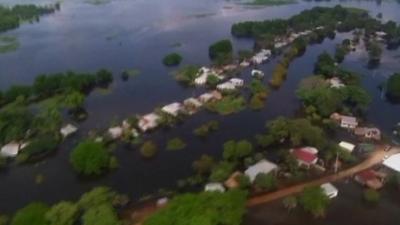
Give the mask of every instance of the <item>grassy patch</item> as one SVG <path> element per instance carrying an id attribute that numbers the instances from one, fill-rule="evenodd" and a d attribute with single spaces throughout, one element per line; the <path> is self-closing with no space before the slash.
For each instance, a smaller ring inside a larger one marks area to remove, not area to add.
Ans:
<path id="1" fill-rule="evenodd" d="M 0 52 L 1 54 L 15 51 L 19 48 L 20 44 L 18 40 L 15 36 L 0 36 Z"/>
<path id="2" fill-rule="evenodd" d="M 178 138 L 174 138 L 168 141 L 166 149 L 170 151 L 180 150 L 184 149 L 187 145 L 182 139 Z"/>
<path id="3" fill-rule="evenodd" d="M 221 100 L 213 102 L 207 104 L 207 108 L 211 111 L 216 112 L 222 115 L 228 115 L 243 110 L 245 107 L 245 99 L 241 96 L 236 97 L 236 96 L 229 95 L 222 98 Z"/>

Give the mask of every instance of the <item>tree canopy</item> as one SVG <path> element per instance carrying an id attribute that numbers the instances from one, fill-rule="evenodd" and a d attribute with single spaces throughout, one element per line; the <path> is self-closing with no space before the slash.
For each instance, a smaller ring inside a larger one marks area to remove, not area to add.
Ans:
<path id="1" fill-rule="evenodd" d="M 43 203 L 35 202 L 34 202 L 17 211 L 11 221 L 11 225 L 47 225 L 48 223 L 45 218 L 45 214 L 49 209 L 49 207 Z"/>
<path id="2" fill-rule="evenodd" d="M 105 171 L 104 170 L 108 168 L 109 164 L 110 158 L 111 157 L 109 152 L 102 143 L 95 142 L 91 140 L 85 140 L 79 144 L 76 148 L 72 150 L 70 157 L 70 161 L 73 167 L 76 171 L 85 175 L 98 175 Z"/>
<path id="3" fill-rule="evenodd" d="M 325 194 L 322 188 L 320 187 L 311 187 L 304 189 L 304 190 L 300 197 L 300 203 L 304 209 L 312 214 L 316 217 L 323 217 L 329 204 L 329 199 Z"/>
<path id="4" fill-rule="evenodd" d="M 79 209 L 77 205 L 71 202 L 70 202 L 63 201 L 56 204 L 49 209 L 45 215 L 46 221 L 47 219 L 49 225 L 73 225 L 77 219 L 79 215 Z"/>
<path id="5" fill-rule="evenodd" d="M 226 142 L 225 142 L 223 146 L 223 157 L 225 160 L 232 161 L 236 161 L 244 158 L 245 157 L 250 155 L 253 151 L 253 147 L 251 143 L 249 141 L 245 140 L 233 141 L 235 140 L 231 140 Z"/>
<path id="6" fill-rule="evenodd" d="M 386 89 L 386 94 L 391 100 L 395 100 L 399 101 L 400 99 L 400 75 L 399 73 L 395 73 L 388 79 Z"/>

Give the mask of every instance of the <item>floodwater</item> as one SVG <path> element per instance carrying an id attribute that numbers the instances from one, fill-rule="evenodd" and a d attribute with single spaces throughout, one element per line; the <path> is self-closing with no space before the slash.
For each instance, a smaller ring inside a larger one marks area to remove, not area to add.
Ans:
<path id="1" fill-rule="evenodd" d="M 173 69 L 164 67 L 161 62 L 164 55 L 171 52 L 178 52 L 184 56 L 183 64 L 193 64 L 206 65 L 210 63 L 208 57 L 208 46 L 219 39 L 228 38 L 233 41 L 235 50 L 253 48 L 252 40 L 232 38 L 230 28 L 233 23 L 246 20 L 259 20 L 275 18 L 285 18 L 317 5 L 332 6 L 340 2 L 301 2 L 297 4 L 280 6 L 249 8 L 225 0 L 114 0 L 104 5 L 92 5 L 80 0 L 70 0 L 62 3 L 60 12 L 40 18 L 40 23 L 26 24 L 6 34 L 18 36 L 21 46 L 16 52 L 0 55 L 0 90 L 15 84 L 31 84 L 37 74 L 68 71 L 95 71 L 101 68 L 111 69 L 116 76 L 110 93 L 94 92 L 87 98 L 86 107 L 89 113 L 88 120 L 80 124 L 80 130 L 77 135 L 69 139 L 55 155 L 35 165 L 14 166 L 0 173 L 0 211 L 11 212 L 31 201 L 43 201 L 52 203 L 65 199 L 73 200 L 94 186 L 107 185 L 136 199 L 161 188 L 175 187 L 176 180 L 191 175 L 191 162 L 204 154 L 220 157 L 222 144 L 228 139 L 251 138 L 257 133 L 263 131 L 265 122 L 280 116 L 293 116 L 300 105 L 294 93 L 299 81 L 312 73 L 314 63 L 318 55 L 324 51 L 333 52 L 335 44 L 340 43 L 345 35 L 337 35 L 336 40 L 326 40 L 322 43 L 310 46 L 305 54 L 291 64 L 287 80 L 280 89 L 272 92 L 267 101 L 265 109 L 255 112 L 248 110 L 225 117 L 203 111 L 189 118 L 175 128 L 151 132 L 146 138 L 156 140 L 161 150 L 155 159 L 143 160 L 136 149 L 119 146 L 115 151 L 121 168 L 98 179 L 85 179 L 74 174 L 68 162 L 69 152 L 82 136 L 86 135 L 90 129 L 106 129 L 114 120 L 148 112 L 158 106 L 199 94 L 205 90 L 182 87 L 170 76 Z M 365 51 L 359 50 L 347 56 L 343 66 L 357 71 L 363 75 L 363 84 L 373 96 L 373 102 L 367 116 L 368 120 L 389 133 L 394 123 L 400 122 L 400 107 L 389 103 L 382 99 L 378 87 L 392 73 L 400 70 L 399 51 L 386 51 L 380 67 L 374 70 L 368 70 Z M 371 10 L 371 16 L 382 11 L 384 20 L 394 20 L 400 23 L 399 4 L 392 2 L 378 4 L 373 1 L 347 1 L 340 4 Z M 198 139 L 192 135 L 192 130 L 203 123 L 213 119 L 219 120 L 221 124 L 220 130 L 205 140 Z M 172 137 L 180 137 L 188 143 L 188 147 L 181 151 L 164 151 L 165 142 Z M 120 81 L 119 76 L 123 69 L 138 68 L 142 73 L 126 82 Z M 268 81 L 277 59 L 261 66 Z M 44 175 L 43 184 L 35 184 L 35 175 Z M 35 2 L 46 3 L 51 1 L 19 0 L 23 3 Z M 249 70 L 245 70 L 241 76 L 249 81 Z M 5 0 L 6 4 L 15 4 L 15 0 Z"/>

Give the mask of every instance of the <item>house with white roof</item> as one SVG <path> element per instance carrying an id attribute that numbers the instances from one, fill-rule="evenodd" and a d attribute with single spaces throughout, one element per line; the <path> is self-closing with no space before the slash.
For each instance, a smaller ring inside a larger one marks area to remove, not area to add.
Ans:
<path id="1" fill-rule="evenodd" d="M 339 88 L 337 89 L 345 87 L 345 85 L 340 78 L 336 77 L 334 77 L 330 79 L 329 78 L 328 83 L 329 83 L 331 88 Z"/>
<path id="2" fill-rule="evenodd" d="M 154 128 L 158 126 L 159 122 L 160 116 L 154 113 L 150 113 L 150 114 L 145 115 L 140 118 L 138 124 L 139 128 L 144 132 Z"/>
<path id="3" fill-rule="evenodd" d="M 228 91 L 235 90 L 236 88 L 236 86 L 232 83 L 229 81 L 222 83 L 217 85 L 217 89 L 221 91 Z"/>
<path id="4" fill-rule="evenodd" d="M 385 165 L 385 166 L 390 168 L 398 172 L 400 172 L 400 153 L 398 154 L 396 154 L 389 157 L 385 160 L 383 161 L 383 165 Z"/>
<path id="5" fill-rule="evenodd" d="M 245 172 L 245 176 L 246 174 L 249 178 L 251 182 L 255 182 L 254 181 L 257 175 L 262 173 L 267 174 L 276 172 L 278 170 L 278 166 L 274 163 L 264 159 L 249 167 L 248 168 Z"/>
<path id="6" fill-rule="evenodd" d="M 217 182 L 212 182 L 214 183 L 209 183 L 205 185 L 204 190 L 204 191 L 209 192 L 225 192 L 225 188 L 222 184 Z"/>
<path id="7" fill-rule="evenodd" d="M 228 81 L 230 82 L 236 87 L 242 87 L 244 84 L 244 80 L 242 79 L 236 78 L 232 78 Z"/>
<path id="8" fill-rule="evenodd" d="M 242 67 L 246 67 L 250 66 L 250 63 L 247 61 L 245 60 L 241 62 L 240 65 Z"/>
<path id="9" fill-rule="evenodd" d="M 339 146 L 343 149 L 351 153 L 355 149 L 355 145 L 351 143 L 343 141 L 339 143 Z"/>
<path id="10" fill-rule="evenodd" d="M 0 155 L 4 157 L 16 157 L 20 151 L 28 145 L 28 143 L 21 143 L 15 142 L 11 142 L 3 146 L 0 150 Z"/>
<path id="11" fill-rule="evenodd" d="M 114 126 L 116 127 L 112 127 L 108 129 L 108 133 L 112 139 L 116 139 L 121 137 L 123 133 L 123 131 L 122 127 L 118 126 Z"/>
<path id="12" fill-rule="evenodd" d="M 331 199 L 337 197 L 338 195 L 338 190 L 335 186 L 330 183 L 324 183 L 326 184 L 322 184 L 321 187 L 323 190 L 325 195 Z"/>
<path id="13" fill-rule="evenodd" d="M 60 131 L 61 134 L 64 138 L 76 132 L 77 132 L 78 128 L 74 126 L 71 124 L 67 124 L 67 125 L 61 128 Z"/>
<path id="14" fill-rule="evenodd" d="M 251 72 L 251 76 L 254 77 L 259 78 L 263 78 L 265 74 L 264 73 L 263 71 L 255 69 L 254 68 Z"/>
<path id="15" fill-rule="evenodd" d="M 204 104 L 197 99 L 195 98 L 189 98 L 185 100 L 184 100 L 183 104 L 185 108 L 185 109 L 189 114 L 193 114 L 193 113 L 197 112 L 197 110 Z"/>
<path id="16" fill-rule="evenodd" d="M 261 51 L 254 55 L 251 59 L 252 62 L 257 65 L 262 63 L 267 60 L 268 60 L 272 53 L 271 50 L 266 49 L 262 49 Z"/>
<path id="17" fill-rule="evenodd" d="M 215 76 L 216 77 L 220 80 L 221 80 L 225 77 L 217 73 L 217 71 L 210 69 L 206 67 L 201 67 L 198 72 L 197 75 L 196 79 L 194 81 L 195 84 L 199 86 L 204 85 L 207 83 L 207 78 L 211 75 Z"/>
<path id="18" fill-rule="evenodd" d="M 173 116 L 178 116 L 178 115 L 183 109 L 182 104 L 177 102 L 175 102 L 170 104 L 169 104 L 161 108 L 161 112 L 162 111 Z"/>

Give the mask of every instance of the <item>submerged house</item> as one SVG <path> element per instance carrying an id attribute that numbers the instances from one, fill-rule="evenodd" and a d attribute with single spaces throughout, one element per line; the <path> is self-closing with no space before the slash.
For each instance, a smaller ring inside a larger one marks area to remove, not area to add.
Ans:
<path id="1" fill-rule="evenodd" d="M 169 104 L 161 108 L 161 112 L 162 110 L 163 112 L 176 117 L 177 115 L 178 117 L 179 113 L 183 111 L 183 107 L 181 103 L 175 102 L 170 104 Z"/>
<path id="2" fill-rule="evenodd" d="M 355 117 L 347 116 L 343 116 L 342 114 L 341 119 L 340 125 L 342 128 L 355 129 L 358 125 L 357 118 Z"/>
<path id="3" fill-rule="evenodd" d="M 339 146 L 343 149 L 351 153 L 352 152 L 354 151 L 355 147 L 355 145 L 351 143 L 343 141 L 339 143 Z"/>
<path id="4" fill-rule="evenodd" d="M 339 89 L 345 87 L 345 85 L 340 78 L 336 77 L 335 77 L 328 79 L 328 82 L 331 88 L 335 88 Z"/>
<path id="5" fill-rule="evenodd" d="M 242 79 L 236 78 L 231 78 L 231 79 L 221 84 L 217 85 L 217 89 L 221 91 L 228 91 L 235 90 L 235 89 L 243 86 L 244 85 L 244 81 Z"/>
<path id="6" fill-rule="evenodd" d="M 205 93 L 199 96 L 199 98 L 198 98 L 201 103 L 206 103 L 208 102 L 222 99 L 222 94 L 220 92 L 216 91 L 210 91 L 212 92 Z"/>
<path id="7" fill-rule="evenodd" d="M 139 128 L 144 132 L 154 128 L 158 126 L 159 122 L 160 116 L 154 113 L 150 113 L 150 114 L 145 115 L 140 118 L 138 124 Z"/>
<path id="8" fill-rule="evenodd" d="M 272 173 L 276 173 L 278 169 L 278 166 L 274 163 L 264 159 L 253 165 L 249 167 L 248 168 L 245 172 L 245 176 L 246 174 L 249 178 L 251 182 L 255 182 L 254 181 L 257 175 L 262 173 L 267 174 Z"/>
<path id="9" fill-rule="evenodd" d="M 11 142 L 3 146 L 0 150 L 0 155 L 4 157 L 16 157 L 22 149 L 26 147 L 29 144 L 27 143 L 21 143 L 15 142 Z"/>
<path id="10" fill-rule="evenodd" d="M 198 99 L 194 98 L 189 98 L 185 100 L 184 100 L 183 104 L 185 108 L 186 111 L 190 114 L 192 114 L 198 111 L 199 108 L 203 105 Z"/>
<path id="11" fill-rule="evenodd" d="M 254 55 L 251 59 L 252 63 L 257 65 L 262 63 L 268 60 L 272 53 L 271 50 L 266 49 L 262 49 L 261 51 Z"/>
<path id="12" fill-rule="evenodd" d="M 360 127 L 356 127 L 358 128 L 355 128 L 354 133 L 355 135 L 366 138 L 366 139 L 370 139 L 377 140 L 377 141 L 381 140 L 381 131 L 377 128 Z"/>
<path id="13" fill-rule="evenodd" d="M 205 85 L 207 83 L 207 79 L 210 75 L 214 75 L 215 76 L 219 79 L 221 80 L 225 77 L 221 75 L 220 76 L 218 72 L 212 69 L 205 67 L 201 67 L 198 72 L 197 75 L 196 79 L 194 81 L 195 84 L 199 86 Z"/>
<path id="14" fill-rule="evenodd" d="M 300 148 L 297 148 L 289 150 L 296 159 L 299 165 L 307 168 L 310 168 L 310 166 L 314 165 L 318 162 L 318 158 L 317 153 L 318 155 L 318 151 L 316 148 L 312 147 L 304 147 Z"/>
<path id="15" fill-rule="evenodd" d="M 251 76 L 254 77 L 259 78 L 263 78 L 265 74 L 264 73 L 263 71 L 255 69 L 254 68 L 251 72 Z"/>
<path id="16" fill-rule="evenodd" d="M 108 133 L 112 139 L 116 139 L 121 137 L 123 133 L 123 128 L 119 126 L 115 126 L 117 127 L 112 127 L 108 129 Z"/>

